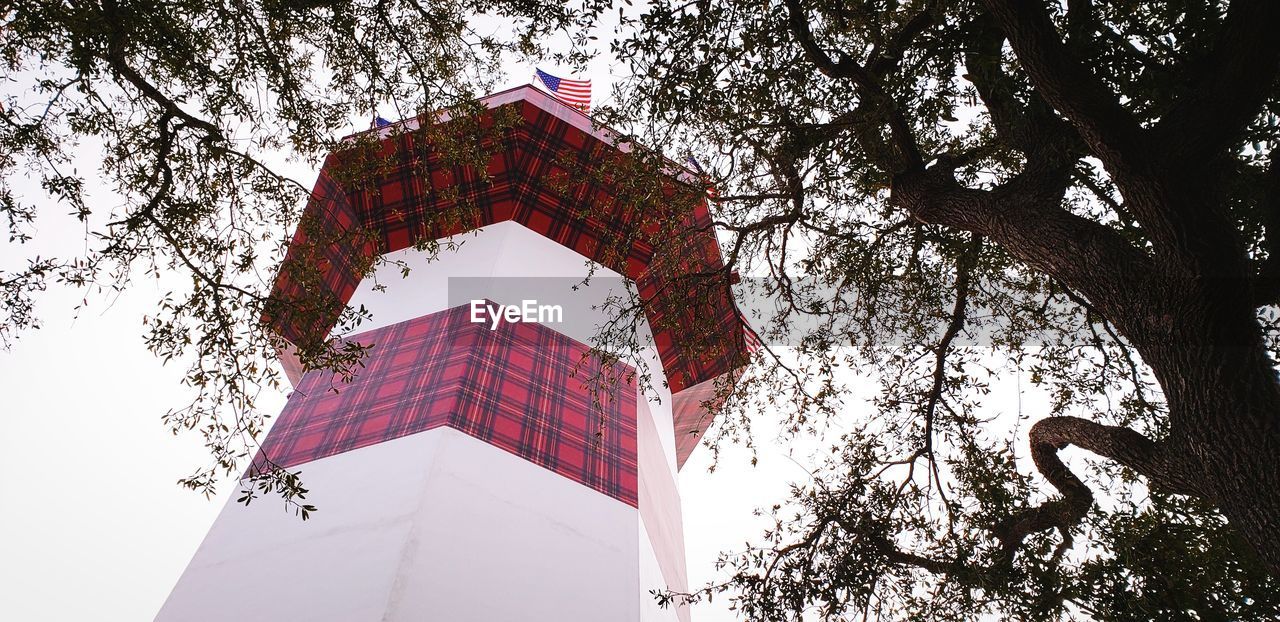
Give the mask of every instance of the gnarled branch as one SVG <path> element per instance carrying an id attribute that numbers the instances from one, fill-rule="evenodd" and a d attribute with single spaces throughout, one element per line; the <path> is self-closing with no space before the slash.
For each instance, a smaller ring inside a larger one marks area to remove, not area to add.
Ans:
<path id="1" fill-rule="evenodd" d="M 834 58 L 816 40 L 807 15 L 798 0 L 786 0 L 789 27 L 806 56 L 823 74 L 836 79 L 849 79 L 858 88 L 863 100 L 859 107 L 881 118 L 884 125 L 888 125 L 891 141 L 895 152 L 889 160 L 882 163 L 881 167 L 892 172 L 897 172 L 923 168 L 923 159 L 910 125 L 892 98 L 884 89 L 877 76 L 852 57 L 838 49 Z M 928 22 L 912 20 L 907 27 L 923 30 Z"/>
<path id="2" fill-rule="evenodd" d="M 1086 419 L 1068 416 L 1055 416 L 1038 421 L 1029 432 L 1032 458 L 1041 474 L 1061 493 L 1061 497 L 1021 511 L 993 529 L 1002 546 L 1002 553 L 1011 558 L 1027 536 L 1056 527 L 1068 540 L 1070 530 L 1080 523 L 1093 505 L 1093 492 L 1066 465 L 1058 455 L 1058 451 L 1070 445 L 1075 445 L 1132 469 L 1154 485 L 1174 492 L 1191 493 L 1179 484 L 1159 445 L 1140 433 L 1126 427 L 1100 424 Z"/>

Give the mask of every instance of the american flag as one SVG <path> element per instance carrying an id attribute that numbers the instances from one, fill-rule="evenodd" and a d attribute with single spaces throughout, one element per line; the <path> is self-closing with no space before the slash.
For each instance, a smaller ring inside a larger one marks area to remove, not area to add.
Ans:
<path id="1" fill-rule="evenodd" d="M 380 116 L 375 115 L 371 124 L 371 129 L 381 128 L 386 127 L 391 125 L 391 122 L 384 118 Z"/>
<path id="2" fill-rule="evenodd" d="M 705 176 L 706 174 L 704 169 L 693 155 L 689 155 L 686 160 L 686 164 L 696 172 L 699 176 Z"/>
<path id="3" fill-rule="evenodd" d="M 590 80 L 574 80 L 558 78 L 539 69 L 535 69 L 535 79 L 539 80 L 550 91 L 553 96 L 563 102 L 584 112 L 590 110 L 591 85 Z"/>
<path id="4" fill-rule="evenodd" d="M 753 354 L 759 351 L 763 346 L 761 338 L 752 326 L 746 315 L 739 311 L 738 316 L 742 326 L 745 346 L 748 354 Z"/>

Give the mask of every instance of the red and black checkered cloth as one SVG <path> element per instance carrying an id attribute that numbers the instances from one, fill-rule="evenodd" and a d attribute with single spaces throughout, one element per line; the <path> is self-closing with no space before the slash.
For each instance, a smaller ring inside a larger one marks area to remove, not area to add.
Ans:
<path id="1" fill-rule="evenodd" d="M 496 330 L 469 321 L 469 306 L 462 306 L 350 337 L 372 347 L 354 380 L 346 384 L 329 372 L 313 371 L 304 376 L 262 445 L 250 472 L 264 470 L 264 455 L 278 467 L 289 467 L 442 426 L 454 428 L 635 507 L 637 503 L 636 389 L 631 379 L 632 369 L 621 362 L 604 367 L 586 346 L 548 327 L 527 323 L 502 323 Z"/>
<path id="2" fill-rule="evenodd" d="M 520 113 L 523 122 L 501 133 L 502 144 L 488 164 L 489 180 L 484 181 L 468 167 L 447 165 L 412 132 L 384 137 L 379 146 L 386 161 L 363 174 L 363 184 L 342 184 L 334 180 L 356 167 L 334 154 L 326 161 L 305 216 L 326 241 L 313 257 L 300 251 L 308 235 L 301 226 L 274 290 L 280 300 L 302 300 L 304 289 L 322 288 L 316 294 L 328 302 L 323 319 L 302 319 L 282 311 L 270 320 L 279 333 L 295 344 L 324 337 L 336 320 L 336 314 L 357 288 L 362 258 L 406 248 L 421 240 L 433 240 L 511 219 L 637 282 L 672 393 L 719 376 L 744 364 L 746 352 L 740 318 L 733 303 L 712 224 L 704 202 L 679 214 L 626 214 L 627 206 L 608 201 L 612 188 L 594 182 L 573 197 L 566 197 L 554 180 L 564 178 L 566 165 L 589 170 L 616 149 L 525 99 L 502 107 Z M 686 309 L 690 281 L 683 276 L 714 273 L 725 281 L 724 287 L 713 286 L 698 309 Z M 297 283 L 288 268 L 300 261 L 323 268 L 319 287 Z M 658 232 L 658 223 L 678 223 L 681 236 Z M 356 230 L 370 232 L 375 239 L 341 234 Z M 618 249 L 619 236 L 626 241 L 624 250 Z"/>

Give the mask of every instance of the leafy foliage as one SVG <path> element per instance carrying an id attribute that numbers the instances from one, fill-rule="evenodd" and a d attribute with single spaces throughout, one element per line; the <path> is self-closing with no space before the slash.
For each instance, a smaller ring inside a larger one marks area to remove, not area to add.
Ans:
<path id="1" fill-rule="evenodd" d="M 383 2 L 194 1 L 157 3 L 120 0 L 73 4 L 37 1 L 8 4 L 0 14 L 0 47 L 7 93 L 0 109 L 0 210 L 7 222 L 10 243 L 26 243 L 35 235 L 37 218 L 61 205 L 84 224 L 86 253 L 77 257 L 34 258 L 25 266 L 0 272 L 0 341 L 7 345 L 21 330 L 38 325 L 31 296 L 53 282 L 119 291 L 138 279 L 176 272 L 185 275 L 146 320 L 147 347 L 165 360 L 191 361 L 185 381 L 193 388 L 194 402 L 165 416 L 173 431 L 197 430 L 209 448 L 214 463 L 181 480 L 188 487 L 210 494 L 220 475 L 238 475 L 266 419 L 254 405 L 263 390 L 278 390 L 281 379 L 273 363 L 278 345 L 260 318 L 284 312 L 324 316 L 324 300 L 297 300 L 289 310 L 268 299 L 275 273 L 311 187 L 290 177 L 280 152 L 307 167 L 336 149 L 361 149 L 368 141 L 340 142 L 352 129 L 352 114 L 370 114 L 392 101 L 399 119 L 448 107 L 468 107 L 492 86 L 502 58 L 535 52 L 541 40 L 588 15 L 559 3 L 531 1 Z M 301 359 L 309 366 L 351 370 L 364 354 L 358 346 L 320 342 L 302 345 Z M 301 512 L 309 510 L 296 474 L 272 471 L 243 491 L 246 502 L 260 491 L 278 491 Z M 96 174 L 113 187 L 121 203 L 112 207 L 87 194 L 89 176 Z M 101 170 L 94 174 L 77 167 L 79 155 L 101 149 Z M 348 327 L 362 320 L 363 310 L 345 309 L 339 325 Z M 450 152 L 459 162 L 482 156 L 459 147 Z M 27 178 L 37 180 L 44 194 L 21 192 Z M 313 248 L 337 241 L 310 230 Z M 320 277 L 314 273 L 290 275 L 304 285 Z"/>
<path id="2" fill-rule="evenodd" d="M 740 1 L 654 2 L 624 18 L 613 52 L 632 67 L 605 118 L 670 151 L 694 150 L 719 192 L 718 226 L 727 233 L 736 269 L 758 276 L 746 297 L 770 346 L 740 387 L 717 438 L 746 438 L 754 417 L 782 417 L 788 435 L 831 433 L 831 456 L 813 480 L 765 514 L 773 526 L 748 550 L 721 558 L 728 580 L 670 600 L 708 598 L 727 592 L 746 619 L 971 619 L 983 615 L 1022 619 L 1272 619 L 1280 610 L 1266 566 L 1212 506 L 1180 495 L 1126 454 L 1173 443 L 1181 423 L 1137 343 L 1142 337 L 1092 277 L 1116 269 L 1089 242 L 1101 238 L 1134 265 L 1163 258 L 1159 234 L 1114 181 L 1115 170 L 1083 127 L 1053 103 L 1008 41 L 1006 13 L 1047 14 L 1057 44 L 1091 73 L 1141 129 L 1180 114 L 1225 36 L 1225 3 L 1050 3 L 908 2 Z M 1253 272 L 1265 272 L 1269 145 L 1275 138 L 1275 76 L 1259 72 L 1265 95 L 1206 161 L 1215 189 L 1196 198 L 1226 206 Z M 1023 412 L 998 412 L 983 404 L 992 384 L 1020 375 L 1050 395 L 1050 418 L 1032 427 L 1030 456 Z M 1054 453 L 1074 443 L 1112 460 L 1091 463 L 1086 485 Z M 868 379 L 880 390 L 863 410 L 853 390 Z M 1263 305 L 1264 331 L 1274 345 L 1273 311 Z M 1027 470 L 1036 467 L 1061 494 L 1054 496 Z M 1137 271 L 1116 281 L 1144 288 Z M 1263 371 L 1274 384 L 1272 344 Z"/>
<path id="3" fill-rule="evenodd" d="M 751 549 L 723 558 L 727 581 L 667 600 L 728 594 L 749 619 L 970 619 L 985 615 L 1025 619 L 1274 619 L 1278 611 L 1275 535 L 1241 517 L 1276 516 L 1265 463 L 1275 456 L 1275 420 L 1280 253 L 1274 250 L 1280 177 L 1269 153 L 1277 132 L 1275 15 L 1267 2 L 886 2 L 659 0 L 640 7 L 621 6 L 613 53 L 632 69 L 599 117 L 648 146 L 613 183 L 640 209 L 663 198 L 653 173 L 691 149 L 707 165 L 730 268 L 747 275 L 766 349 L 732 394 L 715 438 L 748 440 L 753 416 L 780 417 L 788 435 L 832 433 L 826 468 L 764 514 L 772 526 Z M 0 204 L 15 244 L 29 240 L 44 206 L 14 190 L 18 176 L 37 177 L 46 195 L 86 224 L 90 252 L 66 259 L 38 258 L 0 275 L 0 340 L 37 323 L 30 297 L 51 282 L 114 288 L 174 269 L 188 277 L 148 320 L 147 345 L 163 358 L 187 357 L 195 402 L 167 417 L 172 428 L 200 430 L 217 462 L 183 481 L 206 492 L 250 453 L 265 416 L 253 407 L 259 391 L 279 385 L 265 313 L 327 314 L 323 299 L 273 309 L 265 292 L 308 192 L 266 159 L 281 149 L 310 164 L 334 149 L 366 150 L 368 141 L 339 142 L 353 113 L 398 101 L 402 118 L 441 109 L 472 110 L 506 54 L 537 54 L 548 35 L 584 32 L 607 8 L 526 1 L 364 2 L 103 2 L 96 4 L 19 3 L 0 16 L 0 48 L 11 89 L 0 111 Z M 985 410 L 984 397 L 1001 378 L 1024 375 L 1052 397 L 1049 416 L 1025 430 L 1022 414 Z M 103 149 L 102 171 L 124 202 L 105 210 L 85 196 L 86 176 L 70 167 L 81 144 Z M 246 488 L 241 500 L 277 493 L 309 513 L 298 474 L 276 471 Z M 363 352 L 321 340 L 298 346 L 308 366 L 353 369 Z M 432 135 L 431 142 L 480 171 L 487 155 L 466 138 Z M 1057 454 L 1069 444 L 1101 456 L 1081 478 Z M 879 387 L 866 409 L 856 411 L 851 387 L 863 379 Z M 495 36 L 473 26 L 479 15 L 503 21 Z M 1229 404 L 1237 419 L 1211 412 L 1214 400 Z M 361 309 L 344 309 L 343 325 L 359 322 Z M 580 33 L 566 57 L 582 61 Z M 316 282 L 305 261 L 294 280 Z M 1233 447 L 1221 432 L 1247 430 Z"/>

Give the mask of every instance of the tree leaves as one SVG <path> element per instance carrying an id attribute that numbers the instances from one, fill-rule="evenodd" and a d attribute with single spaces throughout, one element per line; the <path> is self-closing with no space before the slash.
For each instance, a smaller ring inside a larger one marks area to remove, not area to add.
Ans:
<path id="1" fill-rule="evenodd" d="M 402 118 L 467 104 L 490 89 L 503 55 L 537 52 L 542 37 L 580 22 L 589 13 L 542 1 L 376 2 L 291 2 L 248 0 L 150 3 L 121 0 L 72 4 L 34 0 L 7 7 L 0 19 L 0 50 L 7 92 L 0 104 L 0 213 L 8 223 L 10 242 L 31 242 L 41 219 L 65 209 L 84 223 L 83 255 L 31 258 L 27 265 L 0 269 L 0 343 L 7 345 L 23 329 L 34 327 L 33 296 L 54 281 L 106 291 L 128 288 L 137 276 L 154 277 L 167 290 L 144 325 L 146 346 L 164 360 L 184 363 L 194 400 L 164 416 L 170 429 L 199 433 L 210 451 L 211 462 L 181 481 L 183 485 L 210 495 L 221 477 L 238 477 L 270 415 L 255 407 L 261 391 L 282 389 L 275 361 L 279 343 L 261 319 L 279 309 L 269 296 L 278 266 L 310 191 L 309 181 L 292 178 L 286 157 L 309 166 L 349 143 L 342 142 L 373 111 Z M 364 352 L 347 344 L 321 341 L 300 352 L 305 364 L 339 370 L 354 369 Z M 306 515 L 298 477 L 265 469 L 258 481 Z M 482 12 L 506 17 L 497 35 L 473 25 Z M 327 300 L 294 300 L 301 313 L 320 313 Z M 368 314 L 348 308 L 339 321 L 349 328 Z M 75 168 L 85 162 L 102 162 L 98 170 Z"/>
<path id="2" fill-rule="evenodd" d="M 714 437 L 722 441 L 746 435 L 753 417 L 781 418 L 787 435 L 838 429 L 832 455 L 814 457 L 823 469 L 770 514 L 772 525 L 748 550 L 722 558 L 728 578 L 684 598 L 728 593 L 748 619 L 973 619 L 980 616 L 1038 620 L 1137 615 L 1136 601 L 1161 616 L 1266 620 L 1278 611 L 1266 592 L 1277 589 L 1255 557 L 1221 546 L 1220 515 L 1200 503 L 1172 510 L 1165 497 L 1148 497 L 1141 479 L 1113 462 L 1091 463 L 1087 483 L 1098 497 L 1083 522 L 1032 533 L 1009 559 L 1000 551 L 999 527 L 1055 498 L 1030 471 L 1024 418 L 1071 415 L 1164 438 L 1172 428 L 1159 386 L 1111 312 L 1056 273 L 1083 238 L 1102 239 L 1139 264 L 1152 254 L 1151 232 L 1071 125 L 1046 100 L 983 6 L 973 2 L 843 3 L 819 2 L 655 2 L 622 31 L 612 47 L 636 76 L 620 86 L 611 122 L 623 126 L 640 110 L 639 141 L 677 153 L 692 149 L 711 171 L 722 199 L 714 208 L 730 247 L 738 248 L 746 302 L 769 349 L 740 385 L 740 397 Z M 1050 6 L 1058 36 L 1143 127 L 1156 124 L 1201 68 L 1221 28 L 1220 4 L 1083 3 Z M 1259 121 L 1232 149 L 1228 187 L 1260 189 L 1261 162 L 1245 145 L 1275 140 L 1273 126 Z M 1198 593 L 1182 609 L 1172 592 L 1120 586 L 1115 578 L 1146 576 L 1134 554 L 1156 545 L 1167 582 Z M 987 403 L 989 389 L 1017 378 L 1045 391 L 1047 412 L 1014 412 Z M 1042 246 L 1052 233 L 1052 218 L 1065 218 L 1094 232 L 1033 256 L 1010 244 L 1010 238 Z M 1257 199 L 1232 199 L 1242 231 L 1255 246 L 1270 208 Z M 1116 528 L 1130 519 L 1197 536 L 1138 543 L 1140 530 Z M 972 284 L 960 278 L 970 232 L 987 234 L 988 241 L 972 268 Z M 961 331 L 951 334 L 957 299 L 966 300 Z M 945 205 L 969 211 L 953 220 L 938 218 Z M 862 400 L 855 389 L 870 384 L 879 392 Z M 1111 266 L 1097 261 L 1082 270 L 1099 274 Z M 990 199 L 991 212 L 971 204 Z"/>

